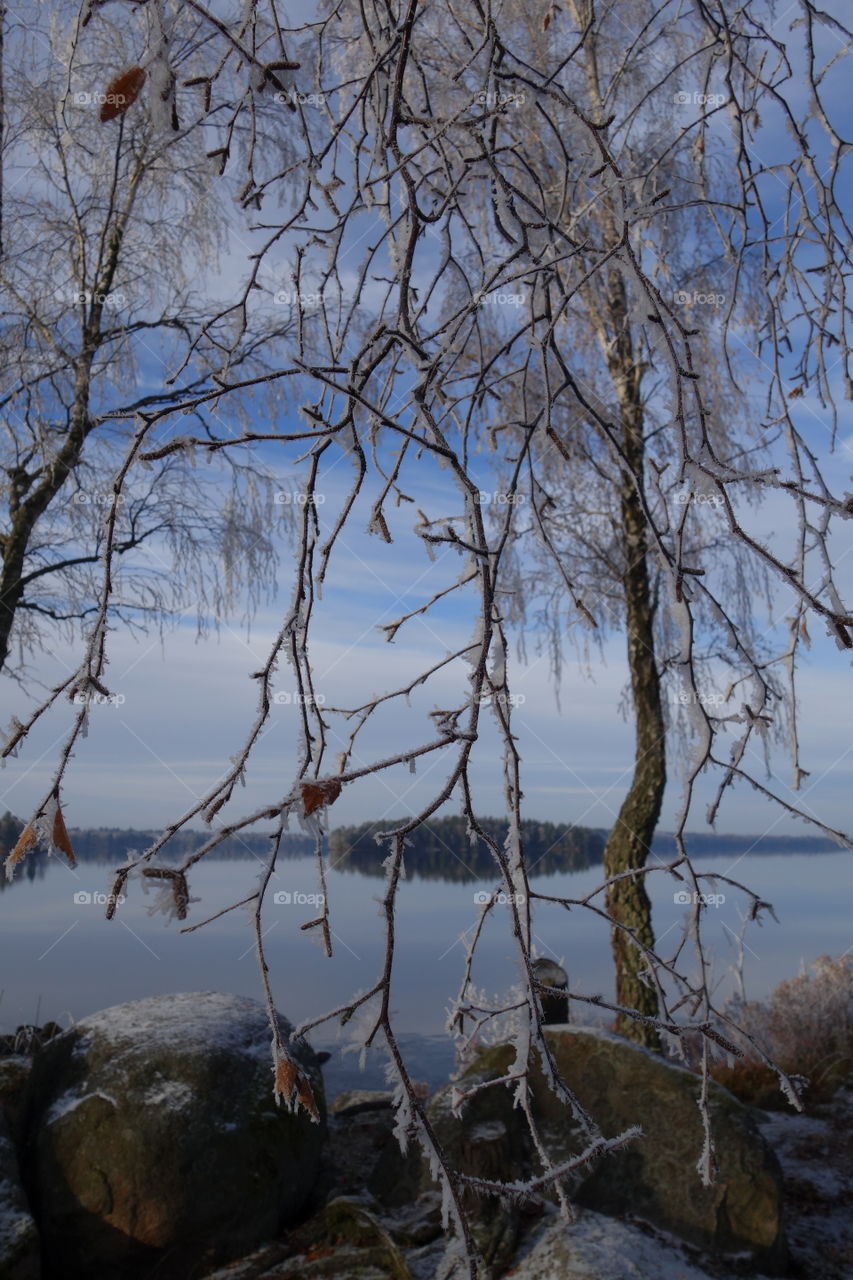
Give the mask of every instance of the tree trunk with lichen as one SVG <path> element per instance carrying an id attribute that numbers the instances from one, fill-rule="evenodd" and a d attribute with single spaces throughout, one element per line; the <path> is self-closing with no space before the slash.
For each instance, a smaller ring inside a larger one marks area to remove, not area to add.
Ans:
<path id="1" fill-rule="evenodd" d="M 605 291 L 599 293 L 586 282 L 580 290 L 607 366 L 619 411 L 622 474 L 619 488 L 623 565 L 621 578 L 635 733 L 633 778 L 605 847 L 604 867 L 607 878 L 644 869 L 660 813 L 666 782 L 665 739 L 660 675 L 656 658 L 654 628 L 655 602 L 648 562 L 648 537 L 644 506 L 645 442 L 642 346 L 633 327 L 625 279 L 618 266 L 611 266 Z M 658 1014 L 657 992 L 639 977 L 646 963 L 634 940 L 649 948 L 654 944 L 650 902 L 642 874 L 624 877 L 606 891 L 606 906 L 612 922 L 611 941 L 615 967 L 617 1003 L 651 1019 Z M 594 38 L 586 39 L 584 67 L 589 99 L 599 120 L 609 116 L 599 80 L 598 53 Z M 617 255 L 624 232 L 621 209 L 606 198 L 599 204 L 599 230 L 604 241 Z M 660 1049 L 658 1031 L 649 1024 L 620 1013 L 614 1026 L 621 1035 L 654 1049 Z M 580 30 L 592 22 L 593 10 L 589 4 L 570 0 L 569 9 Z"/>
<path id="2" fill-rule="evenodd" d="M 661 809 L 666 781 L 665 735 L 660 676 L 656 657 L 654 627 L 655 604 L 648 562 L 648 543 L 642 484 L 645 457 L 644 418 L 641 389 L 642 367 L 638 361 L 627 320 L 626 299 L 622 282 L 612 278 L 610 311 L 615 331 L 607 358 L 617 391 L 621 415 L 621 439 L 625 468 L 619 490 L 624 554 L 623 581 L 628 658 L 635 729 L 634 775 L 605 848 L 604 869 L 608 878 L 645 867 Z M 607 890 L 606 906 L 612 920 L 611 939 L 616 972 L 616 999 L 619 1004 L 651 1018 L 659 1013 L 656 991 L 639 977 L 646 962 L 636 943 L 651 948 L 654 943 L 650 902 L 642 874 L 623 878 Z M 656 1028 L 620 1013 L 615 1029 L 626 1037 L 656 1050 L 661 1046 Z"/>

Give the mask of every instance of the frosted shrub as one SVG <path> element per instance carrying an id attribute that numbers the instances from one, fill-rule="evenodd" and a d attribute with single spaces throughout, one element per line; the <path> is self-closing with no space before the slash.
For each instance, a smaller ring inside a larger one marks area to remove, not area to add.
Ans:
<path id="1" fill-rule="evenodd" d="M 853 955 L 844 955 L 835 959 L 825 955 L 817 958 L 807 971 L 778 985 L 767 1001 L 738 1002 L 731 1012 L 740 1025 L 785 1072 L 808 1077 L 807 1101 L 818 1101 L 830 1097 L 841 1084 L 853 1077 Z M 773 1073 L 748 1052 L 745 1060 L 732 1067 L 716 1067 L 713 1073 L 718 1080 L 749 1100 L 764 1105 L 778 1105 L 780 1097 Z"/>

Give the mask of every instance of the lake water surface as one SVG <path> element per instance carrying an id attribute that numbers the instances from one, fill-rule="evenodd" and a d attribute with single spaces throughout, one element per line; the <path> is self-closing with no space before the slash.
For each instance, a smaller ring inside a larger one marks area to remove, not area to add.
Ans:
<path id="1" fill-rule="evenodd" d="M 178 923 L 148 912 L 154 895 L 144 895 L 136 881 L 112 923 L 96 899 L 111 889 L 110 867 L 84 860 L 74 872 L 52 859 L 42 875 L 30 880 L 21 875 L 0 894 L 0 1031 L 13 1030 L 20 1023 L 54 1019 L 64 1024 L 114 1004 L 159 993 L 216 989 L 262 998 L 247 909 L 239 909 L 190 934 L 180 934 Z M 315 863 L 309 857 L 283 861 L 273 884 L 280 901 L 271 903 L 265 917 L 265 942 L 278 1009 L 295 1023 L 326 1012 L 376 983 L 384 953 L 381 879 L 333 869 L 327 873 L 335 949 L 330 960 L 299 927 L 318 913 L 303 897 L 317 892 Z M 746 936 L 745 973 L 748 997 L 759 998 L 821 954 L 839 955 L 853 947 L 853 856 L 842 851 L 829 853 L 704 859 L 700 869 L 728 875 L 746 884 L 774 905 L 780 923 L 752 924 Z M 447 1004 L 460 986 L 465 956 L 464 938 L 479 914 L 474 896 L 487 885 L 412 878 L 399 887 L 393 1007 L 413 1073 L 435 1085 L 452 1066 L 452 1047 L 443 1035 Z M 537 952 L 563 962 L 573 991 L 611 998 L 613 990 L 607 924 L 587 910 L 538 903 L 534 917 Z M 190 924 L 255 891 L 259 867 L 252 859 L 203 861 L 193 872 Z M 707 892 L 723 898 L 702 913 L 720 996 L 732 988 L 733 945 L 747 901 L 725 885 L 706 885 Z M 474 980 L 490 995 L 504 991 L 518 979 L 508 911 L 504 906 L 487 922 L 478 951 Z M 333 1050 L 325 1071 L 330 1095 L 345 1087 L 382 1085 L 377 1054 L 360 1075 L 356 1057 L 344 1052 L 333 1023 L 311 1035 L 315 1046 Z M 683 887 L 665 874 L 649 876 L 657 938 L 665 953 L 678 939 L 686 907 L 673 900 Z M 600 884 L 601 868 L 533 879 L 534 890 L 579 898 Z M 690 973 L 692 964 L 684 955 L 681 966 Z"/>

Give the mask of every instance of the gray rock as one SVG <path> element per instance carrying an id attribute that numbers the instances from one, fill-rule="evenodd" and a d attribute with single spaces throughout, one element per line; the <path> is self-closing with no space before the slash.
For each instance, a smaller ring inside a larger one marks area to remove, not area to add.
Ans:
<path id="1" fill-rule="evenodd" d="M 561 1077 L 608 1138 L 638 1123 L 644 1134 L 618 1153 L 606 1157 L 572 1189 L 577 1201 L 606 1214 L 635 1216 L 717 1255 L 748 1254 L 755 1264 L 778 1274 L 784 1267 L 787 1253 L 783 1230 L 781 1173 L 776 1157 L 760 1133 L 748 1109 L 722 1087 L 711 1086 L 711 1112 L 718 1167 L 715 1184 L 704 1188 L 695 1167 L 703 1142 L 697 1102 L 700 1081 L 696 1075 L 627 1040 L 597 1028 L 564 1027 L 545 1030 Z M 582 1140 L 569 1115 L 537 1070 L 533 1073 L 534 1109 L 552 1159 L 558 1162 L 580 1152 Z M 514 1058 L 514 1049 L 506 1044 L 489 1049 L 472 1065 L 471 1074 L 502 1074 Z M 525 1124 L 517 1112 L 515 1126 Z"/>
<path id="2" fill-rule="evenodd" d="M 129 1280 L 150 1274 L 156 1261 L 157 1280 L 186 1280 L 265 1243 L 305 1209 L 316 1181 L 325 1127 L 322 1081 L 311 1048 L 301 1045 L 296 1055 L 308 1076 L 323 1119 L 315 1124 L 303 1109 L 294 1114 L 274 1103 L 271 1034 L 264 1007 L 251 999 L 219 993 L 181 993 L 129 1003 L 92 1015 L 44 1047 L 34 1062 L 25 1174 L 45 1245 L 45 1279 Z"/>
<path id="3" fill-rule="evenodd" d="M 4 1118 L 0 1113 L 0 1280 L 38 1280 L 40 1272 L 38 1233 L 20 1181 L 17 1154 Z"/>
<path id="4" fill-rule="evenodd" d="M 512 1272 L 513 1280 L 710 1280 L 709 1272 L 694 1264 L 676 1242 L 663 1240 L 626 1223 L 582 1209 L 577 1221 L 569 1225 L 559 1217 L 552 1217 L 541 1225 L 515 1261 Z M 713 1275 L 720 1280 L 721 1271 L 714 1267 Z"/>

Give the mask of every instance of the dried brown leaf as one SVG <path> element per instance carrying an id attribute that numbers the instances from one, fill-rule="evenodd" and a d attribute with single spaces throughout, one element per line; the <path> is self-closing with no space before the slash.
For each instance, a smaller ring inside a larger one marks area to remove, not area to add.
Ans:
<path id="1" fill-rule="evenodd" d="M 275 1083 L 275 1093 L 282 1096 L 289 1101 L 291 1097 L 299 1075 L 298 1068 L 291 1060 L 278 1056 L 276 1060 Z"/>
<path id="2" fill-rule="evenodd" d="M 51 837 L 53 845 L 64 853 L 71 868 L 76 867 L 77 861 L 57 797 Z"/>
<path id="3" fill-rule="evenodd" d="M 317 810 L 332 804 L 339 796 L 341 792 L 341 784 L 336 778 L 320 782 L 306 782 L 301 785 L 304 817 L 308 816 Z"/>
<path id="4" fill-rule="evenodd" d="M 140 94 L 147 75 L 142 67 L 134 66 L 123 72 L 112 80 L 107 87 L 101 107 L 100 114 L 101 123 L 111 121 L 126 112 Z"/>
<path id="5" fill-rule="evenodd" d="M 5 860 L 6 876 L 11 879 L 14 867 L 18 865 L 38 843 L 38 836 L 35 830 L 31 825 L 26 825 L 22 831 L 14 847 Z"/>
<path id="6" fill-rule="evenodd" d="M 320 1115 L 311 1085 L 306 1076 L 303 1075 L 299 1077 L 298 1086 L 298 1101 L 309 1113 L 315 1121 L 320 1121 Z"/>
<path id="7" fill-rule="evenodd" d="M 279 1055 L 276 1059 L 275 1084 L 275 1093 L 283 1097 L 288 1105 L 292 1106 L 295 1094 L 297 1104 L 302 1106 L 316 1122 L 320 1120 L 320 1114 L 310 1081 L 292 1060 Z"/>

